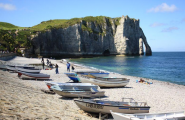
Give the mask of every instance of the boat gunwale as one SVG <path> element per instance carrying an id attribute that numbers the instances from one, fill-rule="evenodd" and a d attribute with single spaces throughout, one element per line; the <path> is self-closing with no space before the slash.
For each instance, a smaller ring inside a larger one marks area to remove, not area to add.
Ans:
<path id="1" fill-rule="evenodd" d="M 150 108 L 148 109 L 152 108 L 149 106 L 145 106 L 147 107 L 143 106 L 139 106 L 141 107 L 135 106 L 113 106 L 112 104 L 108 105 L 109 104 L 103 104 L 92 102 L 87 102 L 80 100 L 75 99 L 74 101 L 76 101 L 84 103 L 89 103 L 101 105 L 105 106 L 118 107 L 124 107 L 129 108 L 127 107 L 132 108 Z"/>

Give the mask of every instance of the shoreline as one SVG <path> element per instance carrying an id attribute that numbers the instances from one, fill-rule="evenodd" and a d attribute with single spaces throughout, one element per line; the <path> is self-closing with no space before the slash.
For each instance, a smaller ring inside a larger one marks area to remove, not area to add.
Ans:
<path id="1" fill-rule="evenodd" d="M 16 73 L 8 73 L 10 72 L 0 70 L 1 78 L 0 83 L 1 81 L 0 88 L 0 108 L 1 112 L 0 113 L 0 117 L 7 117 L 12 115 L 16 116 L 17 115 L 21 116 L 21 118 L 30 118 L 34 119 L 38 117 L 38 116 L 42 119 L 77 119 L 75 118 L 84 119 L 98 119 L 94 117 L 90 117 L 91 114 L 81 111 L 73 101 L 73 99 L 67 98 L 62 97 L 58 95 L 52 95 L 41 92 L 41 89 L 48 89 L 44 81 L 26 80 L 22 80 L 18 78 Z M 147 79 L 147 81 L 151 81 L 154 83 L 149 85 L 142 83 L 136 83 L 136 80 L 139 80 L 141 77 L 130 76 L 113 73 L 109 73 L 112 75 L 115 75 L 119 77 L 124 77 L 130 79 L 129 83 L 126 87 L 118 88 L 102 88 L 101 91 L 105 91 L 106 99 L 117 101 L 121 101 L 121 97 L 128 98 L 134 98 L 138 102 L 146 102 L 150 107 L 150 113 L 159 113 L 170 112 L 185 111 L 185 104 L 183 104 L 185 101 L 185 86 L 167 82 L 150 79 Z M 59 74 L 55 74 L 55 69 L 49 70 L 41 70 L 41 73 L 49 74 L 51 79 L 55 82 L 68 82 L 69 78 L 63 73 L 67 72 L 66 64 L 60 62 L 61 60 L 48 59 L 54 64 L 58 63 L 59 67 Z M 16 58 L 8 62 L 17 63 L 15 64 L 40 63 L 42 59 L 28 58 L 20 57 L 16 57 Z M 76 66 L 75 69 L 90 69 L 83 66 Z M 24 109 L 25 112 L 20 110 Z M 11 113 L 11 115 L 9 114 L 6 113 Z M 72 62 L 69 63 L 73 64 Z"/>
<path id="2" fill-rule="evenodd" d="M 161 82 L 165 84 L 173 84 L 183 86 L 185 86 L 185 85 L 181 84 L 179 84 L 172 82 L 159 80 L 148 78 L 135 76 L 127 75 L 118 73 L 105 70 L 96 68 L 94 67 L 88 66 L 81 64 L 75 63 L 68 61 L 69 62 L 73 64 L 73 65 L 77 65 L 77 67 L 87 68 L 90 69 L 97 70 L 110 73 L 112 74 L 123 75 L 121 76 L 132 77 L 137 78 L 139 79 L 137 80 L 142 79 L 147 81 L 148 80 L 152 82 L 153 81 Z M 66 59 L 65 59 L 66 61 L 68 60 Z"/>

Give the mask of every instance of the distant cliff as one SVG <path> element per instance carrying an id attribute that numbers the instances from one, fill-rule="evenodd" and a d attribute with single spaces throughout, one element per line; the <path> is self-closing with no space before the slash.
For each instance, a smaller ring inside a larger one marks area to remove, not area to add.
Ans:
<path id="1" fill-rule="evenodd" d="M 101 24 L 98 21 L 80 20 L 80 22 L 65 28 L 55 28 L 49 29 L 44 32 L 39 32 L 31 37 L 32 45 L 31 49 L 27 50 L 26 53 L 27 55 L 32 54 L 38 54 L 44 56 L 61 56 L 66 55 L 70 56 L 75 56 L 98 55 L 115 55 L 119 54 L 128 55 L 143 55 L 144 53 L 143 44 L 144 42 L 146 55 L 152 55 L 151 49 L 142 30 L 139 25 L 139 20 L 129 18 L 128 16 L 123 16 L 118 19 L 114 19 L 103 17 Z"/>

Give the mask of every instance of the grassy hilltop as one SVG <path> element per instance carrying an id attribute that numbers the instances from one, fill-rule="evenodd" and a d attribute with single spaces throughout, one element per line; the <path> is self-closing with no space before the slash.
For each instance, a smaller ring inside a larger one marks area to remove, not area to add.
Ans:
<path id="1" fill-rule="evenodd" d="M 116 26 L 117 24 L 118 26 L 120 18 L 113 18 L 102 16 L 92 17 L 94 16 L 87 16 L 89 17 L 80 18 L 64 19 L 59 19 L 44 21 L 37 25 L 30 27 L 22 27 L 16 26 L 12 24 L 4 22 L 0 22 L 0 50 L 4 50 L 15 51 L 15 48 L 17 48 L 18 51 L 19 49 L 21 47 L 27 47 L 25 48 L 31 47 L 32 44 L 29 38 L 30 38 L 31 35 L 35 35 L 38 32 L 44 32 L 48 30 L 49 29 L 53 29 L 66 28 L 73 25 L 82 22 L 80 21 L 84 21 L 81 26 L 83 31 L 88 31 L 91 33 L 94 31 L 85 23 L 89 22 L 93 22 L 97 25 L 102 26 L 106 23 L 108 25 L 112 25 L 112 21 L 114 21 Z M 95 33 L 97 34 L 104 35 L 106 31 L 104 30 L 103 29 L 101 33 Z"/>

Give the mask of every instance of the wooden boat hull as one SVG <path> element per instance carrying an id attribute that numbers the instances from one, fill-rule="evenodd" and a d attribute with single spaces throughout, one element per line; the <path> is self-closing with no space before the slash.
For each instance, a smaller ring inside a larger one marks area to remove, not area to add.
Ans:
<path id="1" fill-rule="evenodd" d="M 20 68 L 16 67 L 16 70 L 29 73 L 39 74 L 41 70 L 39 69 L 28 69 Z"/>
<path id="2" fill-rule="evenodd" d="M 113 106 L 99 103 L 87 102 L 86 102 L 82 100 L 74 100 L 74 101 L 80 109 L 81 109 L 87 112 L 95 113 L 99 113 L 110 114 L 110 110 L 121 113 L 129 113 L 127 114 L 136 113 L 148 113 L 150 108 L 151 107 L 140 107 L 124 106 Z"/>
<path id="3" fill-rule="evenodd" d="M 4 65 L 0 64 L 0 69 L 7 69 L 6 65 Z"/>
<path id="4" fill-rule="evenodd" d="M 14 71 L 18 70 L 15 68 L 19 68 L 30 69 L 34 69 L 34 67 L 24 66 L 14 66 L 8 65 L 7 64 L 6 69 L 13 71 Z"/>
<path id="5" fill-rule="evenodd" d="M 60 91 L 53 89 L 52 89 L 55 93 L 61 96 L 68 97 L 74 97 L 72 98 L 79 97 L 88 97 L 86 98 L 91 97 L 100 97 L 105 96 L 104 92 L 105 93 L 104 91 L 95 92 L 87 91 Z"/>
<path id="6" fill-rule="evenodd" d="M 129 82 L 129 80 L 112 80 L 110 81 L 106 80 L 108 81 L 104 80 L 100 80 L 92 78 L 89 78 L 84 76 L 80 76 L 80 78 L 79 76 L 80 82 L 85 83 L 91 83 L 97 85 L 101 87 L 122 87 L 126 86 Z"/>
<path id="7" fill-rule="evenodd" d="M 151 113 L 153 114 L 148 113 L 134 114 L 126 114 L 114 112 L 110 111 L 112 115 L 115 120 L 184 120 L 185 118 L 185 116 L 184 111 L 179 112 L 167 113 L 159 113 L 155 114 Z"/>
<path id="8" fill-rule="evenodd" d="M 60 86 L 69 87 L 67 88 L 71 87 L 70 89 L 72 89 L 72 87 L 79 87 L 77 88 L 85 90 L 90 90 L 90 87 L 95 87 L 93 88 L 99 89 L 99 86 L 89 83 L 61 83 L 48 81 L 46 82 L 45 82 L 48 88 L 51 89 L 51 86 L 57 85 Z"/>
<path id="9" fill-rule="evenodd" d="M 102 78 L 110 76 L 109 75 L 109 73 L 84 73 L 81 75 L 91 75 L 97 77 L 102 77 Z"/>
<path id="10" fill-rule="evenodd" d="M 22 78 L 35 79 L 49 79 L 50 77 L 50 75 L 39 73 L 41 74 L 36 74 L 23 72 L 21 71 L 17 71 L 19 77 Z"/>

